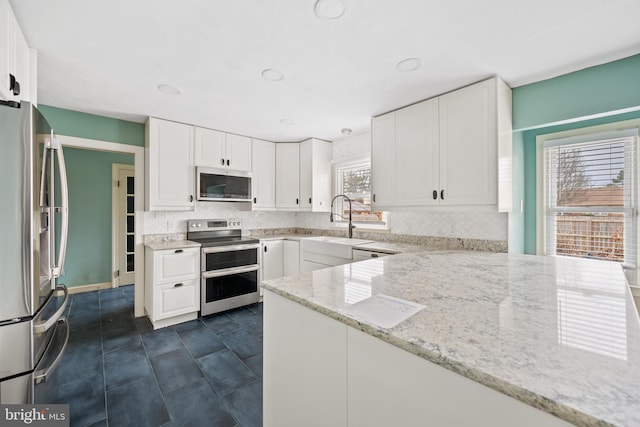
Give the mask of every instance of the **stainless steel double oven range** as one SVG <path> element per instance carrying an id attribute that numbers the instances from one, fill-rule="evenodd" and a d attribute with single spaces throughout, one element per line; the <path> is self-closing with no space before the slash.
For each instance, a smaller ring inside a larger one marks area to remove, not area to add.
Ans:
<path id="1" fill-rule="evenodd" d="M 232 219 L 210 219 L 208 220 L 192 220 L 188 221 L 187 239 L 201 244 L 201 317 L 254 303 L 259 302 L 259 240 L 242 236 L 240 220 Z"/>

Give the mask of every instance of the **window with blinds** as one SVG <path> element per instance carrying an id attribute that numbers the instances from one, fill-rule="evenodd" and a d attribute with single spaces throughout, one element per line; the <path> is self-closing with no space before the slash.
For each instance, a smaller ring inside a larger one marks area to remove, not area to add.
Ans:
<path id="1" fill-rule="evenodd" d="M 637 129 L 544 141 L 545 181 L 545 242 L 547 254 L 600 259 L 623 263 L 635 269 L 637 239 L 635 215 L 637 206 L 636 187 L 636 161 Z"/>
<path id="2" fill-rule="evenodd" d="M 371 188 L 371 168 L 369 159 L 363 161 L 340 163 L 335 165 L 334 170 L 334 176 L 336 187 L 336 194 L 343 194 L 349 197 L 352 201 L 351 205 L 353 222 L 360 228 L 372 228 L 387 229 L 386 214 L 380 211 L 375 211 L 372 209 Z M 335 223 L 337 227 L 346 226 L 346 221 L 349 215 L 349 204 L 342 199 L 336 199 L 335 203 L 338 214 Z"/>

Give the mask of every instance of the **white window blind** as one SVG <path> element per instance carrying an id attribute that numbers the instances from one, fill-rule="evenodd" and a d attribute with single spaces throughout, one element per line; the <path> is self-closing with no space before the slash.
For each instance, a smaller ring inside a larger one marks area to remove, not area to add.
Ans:
<path id="1" fill-rule="evenodd" d="M 636 183 L 636 159 L 637 129 L 546 141 L 544 145 L 545 179 L 545 248 L 547 254 L 594 258 L 620 262 L 635 269 L 637 239 L 635 215 L 637 210 Z"/>

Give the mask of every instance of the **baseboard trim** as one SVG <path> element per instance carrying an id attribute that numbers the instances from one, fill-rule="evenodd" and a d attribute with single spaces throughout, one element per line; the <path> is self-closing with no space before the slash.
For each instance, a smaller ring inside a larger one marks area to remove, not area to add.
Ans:
<path id="1" fill-rule="evenodd" d="M 108 289 L 112 289 L 112 282 L 106 282 L 102 283 L 95 284 L 85 285 L 70 287 L 68 289 L 69 294 L 74 294 L 87 292 Z"/>

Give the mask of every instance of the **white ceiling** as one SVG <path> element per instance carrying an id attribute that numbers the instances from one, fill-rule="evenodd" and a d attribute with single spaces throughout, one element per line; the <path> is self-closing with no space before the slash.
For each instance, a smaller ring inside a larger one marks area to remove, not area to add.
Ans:
<path id="1" fill-rule="evenodd" d="M 293 141 L 314 137 L 330 140 L 340 139 L 341 128 L 352 128 L 356 133 L 369 127 L 370 117 L 497 74 L 513 87 L 640 53 L 640 0 L 343 0 L 347 12 L 338 20 L 319 20 L 314 13 L 315 0 L 10 0 L 29 44 L 38 50 L 38 101 L 42 104 L 141 122 L 149 115 L 274 141 Z M 399 72 L 394 68 L 400 60 L 411 57 L 422 58 L 422 67 L 412 72 Z M 280 82 L 265 81 L 260 74 L 266 67 L 281 70 L 286 77 Z M 167 95 L 156 90 L 159 84 L 170 84 L 181 89 L 182 95 Z M 281 124 L 282 118 L 296 121 L 293 125 Z"/>

